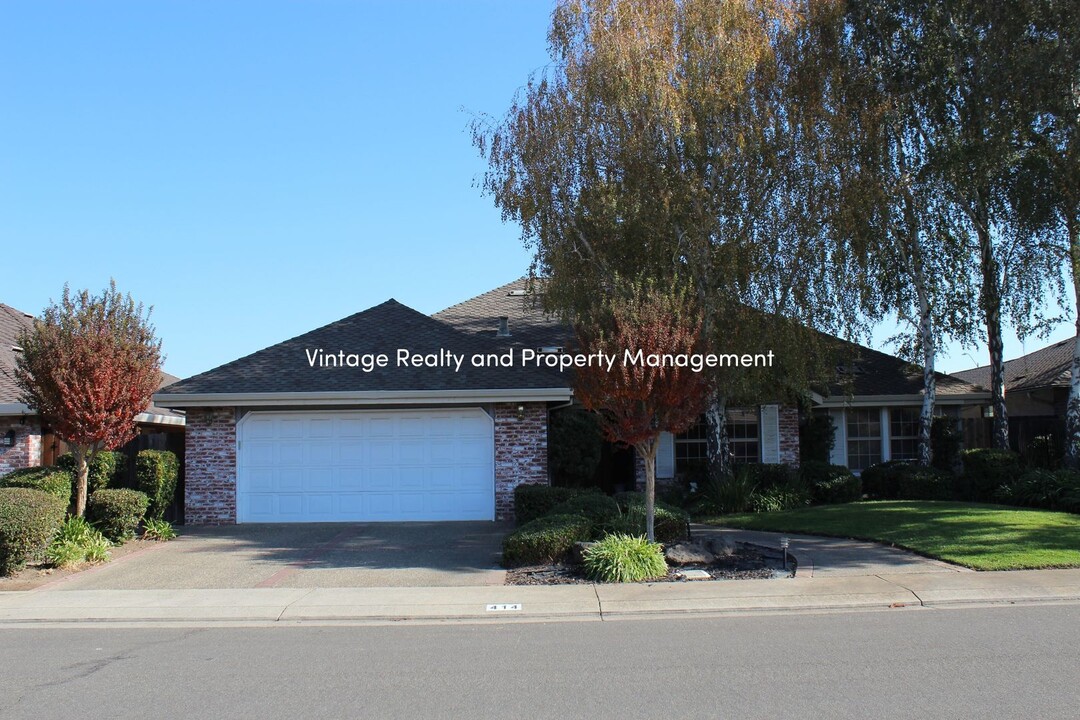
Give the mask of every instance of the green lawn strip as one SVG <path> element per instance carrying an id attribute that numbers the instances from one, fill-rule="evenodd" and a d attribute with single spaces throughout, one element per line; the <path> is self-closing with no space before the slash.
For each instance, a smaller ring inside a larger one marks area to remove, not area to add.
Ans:
<path id="1" fill-rule="evenodd" d="M 840 537 L 881 542 L 978 570 L 999 570 L 1080 567 L 1080 515 L 1000 506 L 952 502 L 908 501 L 878 501 L 811 507 L 779 512 L 722 516 L 703 520 L 708 524 L 745 529 Z"/>

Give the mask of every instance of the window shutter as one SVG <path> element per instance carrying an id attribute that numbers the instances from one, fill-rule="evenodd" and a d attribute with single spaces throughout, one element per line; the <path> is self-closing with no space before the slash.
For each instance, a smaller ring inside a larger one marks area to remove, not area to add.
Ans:
<path id="1" fill-rule="evenodd" d="M 655 466 L 657 479 L 669 479 L 673 478 L 675 473 L 674 454 L 674 436 L 668 432 L 661 432 L 659 439 Z"/>
<path id="2" fill-rule="evenodd" d="M 779 405 L 762 405 L 760 409 L 761 431 L 761 452 L 762 462 L 766 464 L 776 464 L 780 463 Z"/>

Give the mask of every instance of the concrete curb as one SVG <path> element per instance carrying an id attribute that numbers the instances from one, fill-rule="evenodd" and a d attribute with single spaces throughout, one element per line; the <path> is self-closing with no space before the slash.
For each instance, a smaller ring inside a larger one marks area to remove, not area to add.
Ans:
<path id="1" fill-rule="evenodd" d="M 41 623 L 232 623 L 365 623 L 458 621 L 481 622 L 620 619 L 644 616 L 774 612 L 867 610 L 903 607 L 944 607 L 976 604 L 1080 602 L 1080 570 L 1045 570 L 992 573 L 937 573 L 795 579 L 617 585 L 506 586 L 413 588 L 342 588 L 302 589 L 268 588 L 207 590 L 103 590 L 0 593 L 0 624 Z"/>

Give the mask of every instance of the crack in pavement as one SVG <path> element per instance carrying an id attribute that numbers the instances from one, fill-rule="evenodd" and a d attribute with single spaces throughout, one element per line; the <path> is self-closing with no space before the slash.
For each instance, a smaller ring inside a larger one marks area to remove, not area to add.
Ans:
<path id="1" fill-rule="evenodd" d="M 601 621 L 605 620 L 602 606 L 602 602 L 599 596 L 596 583 L 591 586 L 597 600 L 599 617 Z"/>
<path id="2" fill-rule="evenodd" d="M 280 622 L 283 616 L 288 609 L 314 592 L 316 588 L 309 589 L 302 595 L 290 602 L 284 607 L 276 618 L 274 622 Z"/>
<path id="3" fill-rule="evenodd" d="M 920 607 L 927 607 L 923 601 L 914 590 L 897 582 L 885 578 L 876 574 L 875 577 L 904 590 L 912 594 L 918 602 Z"/>

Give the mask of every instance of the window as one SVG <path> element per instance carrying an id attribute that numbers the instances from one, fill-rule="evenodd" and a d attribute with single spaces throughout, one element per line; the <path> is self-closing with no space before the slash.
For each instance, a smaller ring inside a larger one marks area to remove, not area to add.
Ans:
<path id="1" fill-rule="evenodd" d="M 729 442 L 733 461 L 738 464 L 753 463 L 760 463 L 759 421 L 756 411 L 734 410 L 728 413 L 727 422 Z"/>
<path id="2" fill-rule="evenodd" d="M 868 409 L 851 409 L 847 411 L 847 444 L 848 466 L 851 470 L 860 471 L 881 461 L 881 432 L 880 411 L 877 407 Z"/>
<path id="3" fill-rule="evenodd" d="M 682 476 L 692 476 L 696 477 L 703 473 L 707 455 L 707 424 L 703 416 L 696 424 L 683 433 L 676 435 L 674 440 L 675 468 L 676 474 Z"/>
<path id="4" fill-rule="evenodd" d="M 759 421 L 756 410 L 742 410 L 734 409 L 727 412 L 727 428 L 730 452 L 735 463 L 760 463 Z M 706 421 L 703 416 L 695 425 L 685 432 L 675 436 L 674 445 L 676 474 L 683 476 L 697 475 L 704 472 L 707 459 L 707 435 L 708 429 Z"/>
<path id="5" fill-rule="evenodd" d="M 918 440 L 920 421 L 920 411 L 913 408 L 891 408 L 889 412 L 890 416 L 890 454 L 892 460 L 916 460 L 918 456 Z"/>

